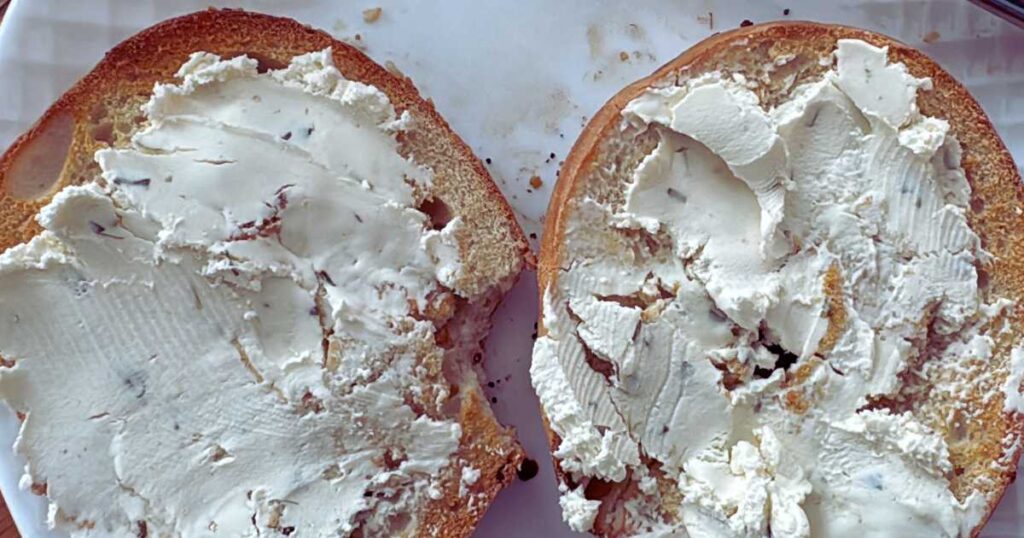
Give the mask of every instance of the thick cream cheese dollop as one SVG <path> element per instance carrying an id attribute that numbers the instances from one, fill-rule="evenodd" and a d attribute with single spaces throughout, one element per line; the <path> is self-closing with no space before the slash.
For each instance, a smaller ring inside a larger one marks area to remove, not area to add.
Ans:
<path id="1" fill-rule="evenodd" d="M 447 395 L 432 321 L 419 315 L 459 292 L 458 218 L 437 231 L 417 206 L 430 186 L 431 171 L 400 155 L 396 136 L 413 120 L 396 114 L 386 95 L 374 87 L 343 79 L 328 50 L 295 57 L 287 68 L 259 73 L 255 59 L 195 53 L 179 72 L 177 84 L 158 84 L 144 109 L 148 123 L 124 149 L 103 149 L 95 155 L 103 174 L 95 183 L 65 188 L 38 214 L 44 232 L 0 255 L 0 354 L 13 365 L 0 371 L 0 396 L 25 416 L 16 447 L 28 462 L 23 483 L 47 492 L 50 524 L 75 536 L 257 536 L 273 532 L 306 536 L 385 534 L 408 525 L 413 508 L 438 489 L 440 476 L 460 443 L 460 425 L 439 411 Z"/>
<path id="2" fill-rule="evenodd" d="M 641 500 L 619 501 L 639 532 L 692 537 L 927 537 L 967 535 L 979 522 L 990 500 L 978 492 L 959 500 L 948 487 L 951 467 L 946 441 L 911 412 L 899 413 L 872 404 L 901 390 L 900 375 L 915 367 L 919 344 L 933 334 L 950 341 L 936 360 L 948 364 L 991 357 L 992 339 L 981 330 L 1006 304 L 982 304 L 976 266 L 988 259 L 966 218 L 971 191 L 960 164 L 960 148 L 944 120 L 923 116 L 916 107 L 916 92 L 930 90 L 930 80 L 912 77 L 903 65 L 887 63 L 887 51 L 858 40 L 839 40 L 833 70 L 795 88 L 785 102 L 766 109 L 743 77 L 711 72 L 680 85 L 649 89 L 624 107 L 623 132 L 654 131 L 659 141 L 624 185 L 622 203 L 602 203 L 587 197 L 572 207 L 566 228 L 564 269 L 545 293 L 543 321 L 547 332 L 535 345 L 531 375 L 543 407 L 561 443 L 554 454 L 577 485 L 591 479 L 637 482 L 641 494 L 654 495 L 661 481 L 677 491 L 678 512 L 666 518 Z M 566 517 L 579 531 L 590 528 L 598 507 L 569 489 L 562 504 Z M 1021 398 L 1007 396 L 1007 406 L 1020 406 Z"/>

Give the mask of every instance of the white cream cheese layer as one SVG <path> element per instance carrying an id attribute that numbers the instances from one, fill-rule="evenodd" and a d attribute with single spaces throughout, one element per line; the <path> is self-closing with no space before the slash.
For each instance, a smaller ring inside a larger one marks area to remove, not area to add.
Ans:
<path id="1" fill-rule="evenodd" d="M 75 536 L 264 536 L 271 532 L 307 536 L 389 533 L 410 524 L 411 508 L 432 491 L 460 441 L 460 426 L 438 411 L 447 394 L 432 322 L 420 315 L 457 293 L 459 219 L 437 231 L 417 208 L 432 174 L 399 153 L 396 135 L 410 123 L 377 88 L 343 79 L 327 50 L 294 58 L 288 68 L 258 74 L 256 60 L 197 53 L 180 69 L 178 84 L 158 84 L 144 110 L 149 122 L 126 149 L 104 149 L 95 155 L 103 174 L 95 183 L 61 190 L 37 217 L 45 232 L 0 255 L 0 354 L 14 365 L 0 371 L 0 396 L 26 416 L 15 448 L 29 460 L 24 482 L 47 492 L 51 525 Z"/>
<path id="2" fill-rule="evenodd" d="M 640 531 L 696 537 L 805 537 L 960 536 L 978 524 L 989 500 L 978 493 L 959 500 L 948 487 L 952 469 L 945 440 L 917 417 L 873 405 L 881 397 L 896 397 L 930 335 L 949 341 L 940 354 L 947 363 L 991 357 L 991 338 L 980 331 L 1003 307 L 981 303 L 976 266 L 988 259 L 965 216 L 971 191 L 960 165 L 960 148 L 944 120 L 923 116 L 916 107 L 916 92 L 930 90 L 930 80 L 913 78 L 902 64 L 887 64 L 887 51 L 857 40 L 840 40 L 833 68 L 818 80 L 796 87 L 786 102 L 766 109 L 742 80 L 713 72 L 677 86 L 648 90 L 624 107 L 623 124 L 638 132 L 653 130 L 659 141 L 623 188 L 624 203 L 611 205 L 587 198 L 572 207 L 566 228 L 564 269 L 545 295 L 543 322 L 548 333 L 536 342 L 531 373 L 543 407 L 562 443 L 555 453 L 576 484 L 591 480 L 651 482 L 650 463 L 677 489 L 682 504 L 674 517 L 660 518 L 653 509 L 634 511 L 632 526 Z M 1007 407 L 1019 408 L 1020 354 L 1014 351 L 1014 375 L 1007 382 Z M 580 517 L 581 500 L 567 497 L 562 508 L 577 529 L 594 519 Z"/>

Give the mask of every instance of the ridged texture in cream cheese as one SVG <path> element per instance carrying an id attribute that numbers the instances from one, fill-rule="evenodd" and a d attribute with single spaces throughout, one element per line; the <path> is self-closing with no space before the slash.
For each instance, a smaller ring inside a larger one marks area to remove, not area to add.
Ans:
<path id="1" fill-rule="evenodd" d="M 633 480 L 640 485 L 633 501 L 622 504 L 634 531 L 700 537 L 960 536 L 980 522 L 989 499 L 977 492 L 958 500 L 950 490 L 951 467 L 946 441 L 919 417 L 872 404 L 907 389 L 900 374 L 918 370 L 921 353 L 938 353 L 933 362 L 951 365 L 991 357 L 992 340 L 982 327 L 999 316 L 1006 303 L 982 304 L 976 267 L 989 259 L 966 220 L 970 189 L 960 165 L 960 148 L 944 120 L 923 116 L 916 107 L 916 93 L 930 90 L 930 81 L 911 76 L 902 64 L 887 64 L 886 51 L 858 40 L 838 41 L 834 68 L 818 80 L 799 85 L 782 105 L 765 109 L 742 77 L 711 73 L 675 86 L 648 90 L 624 107 L 623 133 L 653 131 L 659 141 L 623 187 L 624 202 L 613 206 L 586 197 L 568 211 L 563 270 L 545 294 L 544 325 L 548 332 L 537 341 L 530 373 L 552 428 L 562 440 L 555 454 L 575 482 Z M 1007 407 L 1019 406 L 1019 372 L 1007 382 Z M 562 505 L 575 528 L 588 528 L 574 507 L 580 503 L 568 498 Z M 946 341 L 940 350 L 921 348 L 928 341 Z M 660 516 L 654 506 L 669 506 L 669 517 Z M 660 479 L 661 494 L 649 485 Z"/>
<path id="2" fill-rule="evenodd" d="M 197 53 L 180 69 L 178 84 L 158 84 L 144 110 L 149 123 L 125 149 L 101 149 L 95 156 L 103 171 L 96 183 L 62 190 L 38 215 L 43 234 L 0 255 L 0 355 L 16 364 L 0 372 L 0 396 L 26 416 L 15 448 L 29 460 L 24 482 L 47 487 L 51 524 L 76 536 L 254 536 L 296 532 L 302 536 L 347 535 L 360 527 L 368 535 L 387 534 L 410 523 L 410 510 L 432 492 L 460 441 L 460 426 L 439 412 L 447 394 L 432 322 L 419 315 L 452 299 L 460 265 L 456 237 L 459 219 L 436 231 L 416 207 L 429 185 L 431 172 L 399 154 L 396 134 L 410 124 L 377 88 L 343 79 L 327 50 L 296 57 L 286 69 L 258 74 L 256 60 Z"/>

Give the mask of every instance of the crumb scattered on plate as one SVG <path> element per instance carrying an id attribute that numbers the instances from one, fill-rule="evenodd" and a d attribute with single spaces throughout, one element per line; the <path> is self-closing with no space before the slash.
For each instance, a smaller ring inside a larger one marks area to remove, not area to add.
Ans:
<path id="1" fill-rule="evenodd" d="M 382 7 L 375 7 L 367 9 L 362 12 L 364 22 L 369 23 L 373 23 L 380 19 L 382 12 Z"/>

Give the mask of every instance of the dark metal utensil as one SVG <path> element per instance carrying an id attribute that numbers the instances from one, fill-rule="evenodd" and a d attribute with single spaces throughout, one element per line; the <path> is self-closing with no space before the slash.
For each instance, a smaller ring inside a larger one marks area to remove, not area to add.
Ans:
<path id="1" fill-rule="evenodd" d="M 1020 0 L 970 0 L 976 5 L 998 16 L 1024 29 L 1024 1 Z"/>

